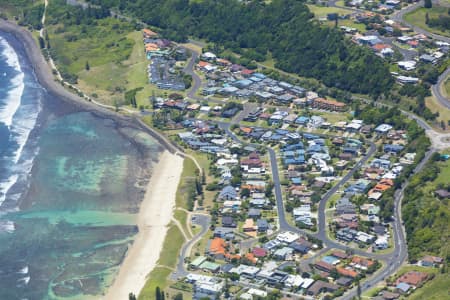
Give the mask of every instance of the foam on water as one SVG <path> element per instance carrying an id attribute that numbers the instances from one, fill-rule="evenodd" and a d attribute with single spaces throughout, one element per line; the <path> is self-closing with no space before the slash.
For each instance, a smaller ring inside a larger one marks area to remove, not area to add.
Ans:
<path id="1" fill-rule="evenodd" d="M 0 108 L 0 122 L 4 123 L 8 127 L 10 127 L 13 121 L 14 114 L 16 113 L 20 106 L 21 99 L 25 85 L 24 82 L 24 73 L 22 72 L 17 54 L 11 46 L 6 40 L 0 37 L 0 44 L 4 50 L 0 54 L 9 66 L 15 69 L 19 73 L 11 79 L 11 88 L 8 93 L 6 101 L 6 105 Z"/>
<path id="2" fill-rule="evenodd" d="M 8 128 L 10 136 L 10 140 L 15 142 L 16 146 L 10 155 L 4 158 L 9 161 L 9 169 L 11 173 L 7 178 L 0 179 L 0 207 L 6 199 L 9 190 L 22 178 L 27 176 L 31 170 L 34 157 L 30 158 L 28 154 L 26 160 L 22 155 L 30 134 L 36 124 L 39 112 L 40 112 L 41 94 L 31 101 L 23 101 L 24 91 L 26 86 L 25 81 L 25 74 L 22 70 L 18 55 L 10 44 L 4 38 L 0 37 L 0 48 L 4 50 L 0 54 L 0 59 L 4 60 L 8 66 L 14 70 L 14 76 L 10 79 L 6 99 L 2 100 L 3 104 L 0 108 L 0 122 L 5 124 Z M 27 89 L 35 87 L 27 85 Z M 21 195 L 14 195 L 18 197 Z"/>
<path id="3" fill-rule="evenodd" d="M 29 270 L 29 268 L 30 267 L 26 266 L 25 267 L 19 270 L 18 273 L 23 274 L 27 274 Z"/>
<path id="4" fill-rule="evenodd" d="M 14 174 L 10 176 L 9 177 L 5 182 L 0 182 L 0 207 L 6 198 L 6 195 L 9 190 L 17 181 L 19 177 L 18 174 Z"/>
<path id="5" fill-rule="evenodd" d="M 15 223 L 11 221 L 0 221 L 0 233 L 3 232 L 9 233 L 13 233 L 15 229 Z"/>

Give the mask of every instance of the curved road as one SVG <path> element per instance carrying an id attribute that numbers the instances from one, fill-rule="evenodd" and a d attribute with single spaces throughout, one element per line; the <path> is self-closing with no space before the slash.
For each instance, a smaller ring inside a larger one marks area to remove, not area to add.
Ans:
<path id="1" fill-rule="evenodd" d="M 289 224 L 286 219 L 278 168 L 276 153 L 272 148 L 266 147 L 269 154 L 274 185 L 274 189 L 279 219 L 279 229 L 283 231 L 290 231 L 299 233 L 305 235 L 309 234 L 323 241 L 325 245 L 320 254 L 330 248 L 337 248 L 345 251 L 349 247 L 334 240 L 329 239 L 326 233 L 326 218 L 325 213 L 326 203 L 333 194 L 353 176 L 354 172 L 360 168 L 376 152 L 376 146 L 372 142 L 366 154 L 346 176 L 345 176 L 330 190 L 324 195 L 319 204 L 319 210 L 318 222 L 319 228 L 318 232 L 313 234 L 295 227 Z M 394 235 L 393 238 L 396 244 L 393 252 L 387 254 L 367 253 L 359 249 L 352 249 L 355 254 L 364 256 L 380 260 L 385 263 L 385 267 L 379 270 L 365 281 L 361 286 L 361 290 L 365 291 L 396 272 L 406 259 L 407 255 L 406 237 L 401 222 L 401 202 L 407 182 L 395 194 L 393 231 Z M 198 100 L 207 100 L 194 96 L 201 84 L 201 80 L 193 71 L 194 61 L 198 54 L 192 51 L 193 56 L 185 71 L 189 74 L 193 75 L 194 83 L 193 88 L 189 91 L 188 96 Z M 238 143 L 247 144 L 239 139 L 230 129 L 231 124 L 237 122 L 217 122 L 220 128 L 224 130 L 228 136 Z M 415 119 L 421 127 L 427 130 L 431 130 L 431 127 L 421 119 L 411 113 L 407 113 L 409 117 Z M 427 153 L 425 157 L 415 170 L 416 173 L 422 168 L 433 152 L 432 150 Z M 355 288 L 344 295 L 341 299 L 352 299 L 357 293 Z M 178 272 L 182 272 L 184 267 L 184 262 L 180 260 L 178 268 Z M 187 248 L 183 248 L 183 256 Z"/>
<path id="2" fill-rule="evenodd" d="M 409 6 L 403 9 L 398 11 L 391 15 L 391 19 L 398 23 L 402 23 L 412 28 L 416 32 L 427 36 L 440 41 L 445 42 L 450 44 L 450 38 L 448 37 L 432 33 L 424 29 L 414 25 L 404 20 L 404 15 L 409 13 L 423 6 L 423 2 L 421 1 Z M 450 109 L 450 101 L 446 96 L 442 94 L 441 87 L 446 79 L 450 74 L 450 68 L 447 68 L 447 70 L 439 76 L 437 83 L 432 86 L 432 91 L 434 95 L 442 106 L 447 107 L 445 108 Z M 437 4 L 439 1 L 434 0 L 432 4 Z M 446 6 L 446 5 L 440 2 L 440 5 Z"/>

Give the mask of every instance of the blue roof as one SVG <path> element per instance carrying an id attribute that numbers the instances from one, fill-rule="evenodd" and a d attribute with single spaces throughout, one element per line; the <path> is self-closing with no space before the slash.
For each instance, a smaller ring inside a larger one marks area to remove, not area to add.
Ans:
<path id="1" fill-rule="evenodd" d="M 265 79 L 266 77 L 264 74 L 260 73 L 253 73 L 253 77 L 256 77 L 261 79 Z"/>
<path id="2" fill-rule="evenodd" d="M 242 79 L 242 80 L 235 81 L 233 84 L 233 85 L 248 86 L 252 84 L 253 82 L 250 80 L 246 79 Z"/>
<path id="3" fill-rule="evenodd" d="M 295 123 L 300 124 L 304 124 L 308 122 L 309 120 L 309 118 L 305 116 L 302 116 L 298 117 L 295 121 Z"/>
<path id="4" fill-rule="evenodd" d="M 279 134 L 275 134 L 270 137 L 269 138 L 270 140 L 274 140 L 277 141 L 282 139 L 283 137 L 283 136 Z"/>
<path id="5" fill-rule="evenodd" d="M 322 145 L 320 146 L 325 146 L 325 140 L 321 138 L 316 138 L 318 139 L 314 139 L 315 144 Z"/>
<path id="6" fill-rule="evenodd" d="M 288 130 L 280 129 L 276 129 L 275 132 L 279 134 L 284 135 L 288 134 L 289 132 Z"/>
<path id="7" fill-rule="evenodd" d="M 409 284 L 402 282 L 401 282 L 395 287 L 398 289 L 402 290 L 403 292 L 407 292 L 410 288 L 411 286 Z"/>
<path id="8" fill-rule="evenodd" d="M 312 134 L 304 133 L 303 136 L 305 139 L 310 140 L 316 139 L 319 138 L 317 135 Z"/>
<path id="9" fill-rule="evenodd" d="M 310 146 L 309 146 L 307 150 L 308 153 L 313 152 L 321 152 L 322 150 L 322 146 L 320 145 L 315 144 Z"/>
<path id="10" fill-rule="evenodd" d="M 403 150 L 404 148 L 405 147 L 401 145 L 385 144 L 384 147 L 384 151 L 395 152 L 399 152 Z"/>

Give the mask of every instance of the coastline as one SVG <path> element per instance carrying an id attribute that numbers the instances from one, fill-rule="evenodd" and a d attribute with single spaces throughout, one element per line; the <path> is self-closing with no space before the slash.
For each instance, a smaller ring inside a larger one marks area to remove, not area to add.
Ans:
<path id="1" fill-rule="evenodd" d="M 40 48 L 29 31 L 12 22 L 0 19 L 0 30 L 15 36 L 19 42 L 23 44 L 24 51 L 29 60 L 37 79 L 38 83 L 43 87 L 51 94 L 55 96 L 60 100 L 67 102 L 79 109 L 86 110 L 121 122 L 125 122 L 130 125 L 146 131 L 162 145 L 166 149 L 173 153 L 178 153 L 184 156 L 183 150 L 154 129 L 135 116 L 126 115 L 115 112 L 90 102 L 67 90 L 56 80 L 48 63 L 45 59 Z"/>
<path id="2" fill-rule="evenodd" d="M 145 284 L 148 274 L 153 270 L 159 258 L 166 235 L 173 213 L 173 209 L 175 205 L 176 189 L 180 180 L 181 174 L 183 167 L 183 159 L 179 156 L 172 154 L 166 150 L 161 155 L 158 163 L 155 168 L 147 187 L 145 195 L 140 208 L 137 222 L 139 231 L 133 243 L 120 267 L 120 270 L 113 283 L 108 289 L 106 296 L 102 299 L 113 300 L 119 300 L 128 298 L 129 293 L 133 293 L 137 296 Z"/>
<path id="3" fill-rule="evenodd" d="M 182 173 L 184 152 L 177 146 L 171 143 L 168 139 L 133 115 L 124 115 L 99 106 L 80 97 L 65 89 L 54 77 L 50 67 L 30 32 L 14 23 L 0 19 L 0 30 L 13 35 L 23 46 L 23 50 L 29 61 L 39 84 L 46 89 L 48 93 L 80 110 L 85 110 L 105 118 L 109 118 L 125 125 L 140 129 L 148 133 L 165 149 L 160 155 L 158 163 L 154 167 L 143 199 L 141 203 L 137 217 L 137 224 L 139 231 L 132 246 L 130 246 L 123 260 L 112 284 L 106 291 L 105 299 L 127 299 L 130 291 L 138 295 L 145 284 L 148 275 L 156 265 L 165 239 L 169 224 L 172 218 L 178 184 Z"/>

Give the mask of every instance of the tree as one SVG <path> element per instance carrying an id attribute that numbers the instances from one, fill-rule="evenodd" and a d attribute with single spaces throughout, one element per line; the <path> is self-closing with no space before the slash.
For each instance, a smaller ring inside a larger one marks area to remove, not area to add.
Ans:
<path id="1" fill-rule="evenodd" d="M 155 296 L 156 300 L 162 300 L 161 291 L 159 286 L 157 286 L 155 290 Z"/>
<path id="2" fill-rule="evenodd" d="M 44 49 L 45 47 L 45 42 L 43 38 L 41 37 L 39 37 L 39 44 L 41 49 Z"/>
<path id="3" fill-rule="evenodd" d="M 86 61 L 85 67 L 86 71 L 89 71 L 90 70 L 90 66 L 88 61 Z"/>
<path id="4" fill-rule="evenodd" d="M 178 293 L 174 298 L 174 300 L 183 300 L 183 294 L 182 293 Z"/>
<path id="5" fill-rule="evenodd" d="M 133 293 L 129 293 L 129 300 L 136 300 L 137 299 L 135 295 Z"/>
<path id="6" fill-rule="evenodd" d="M 430 0 L 424 0 L 424 8 L 430 9 L 431 7 L 432 9 L 432 1 Z"/>

